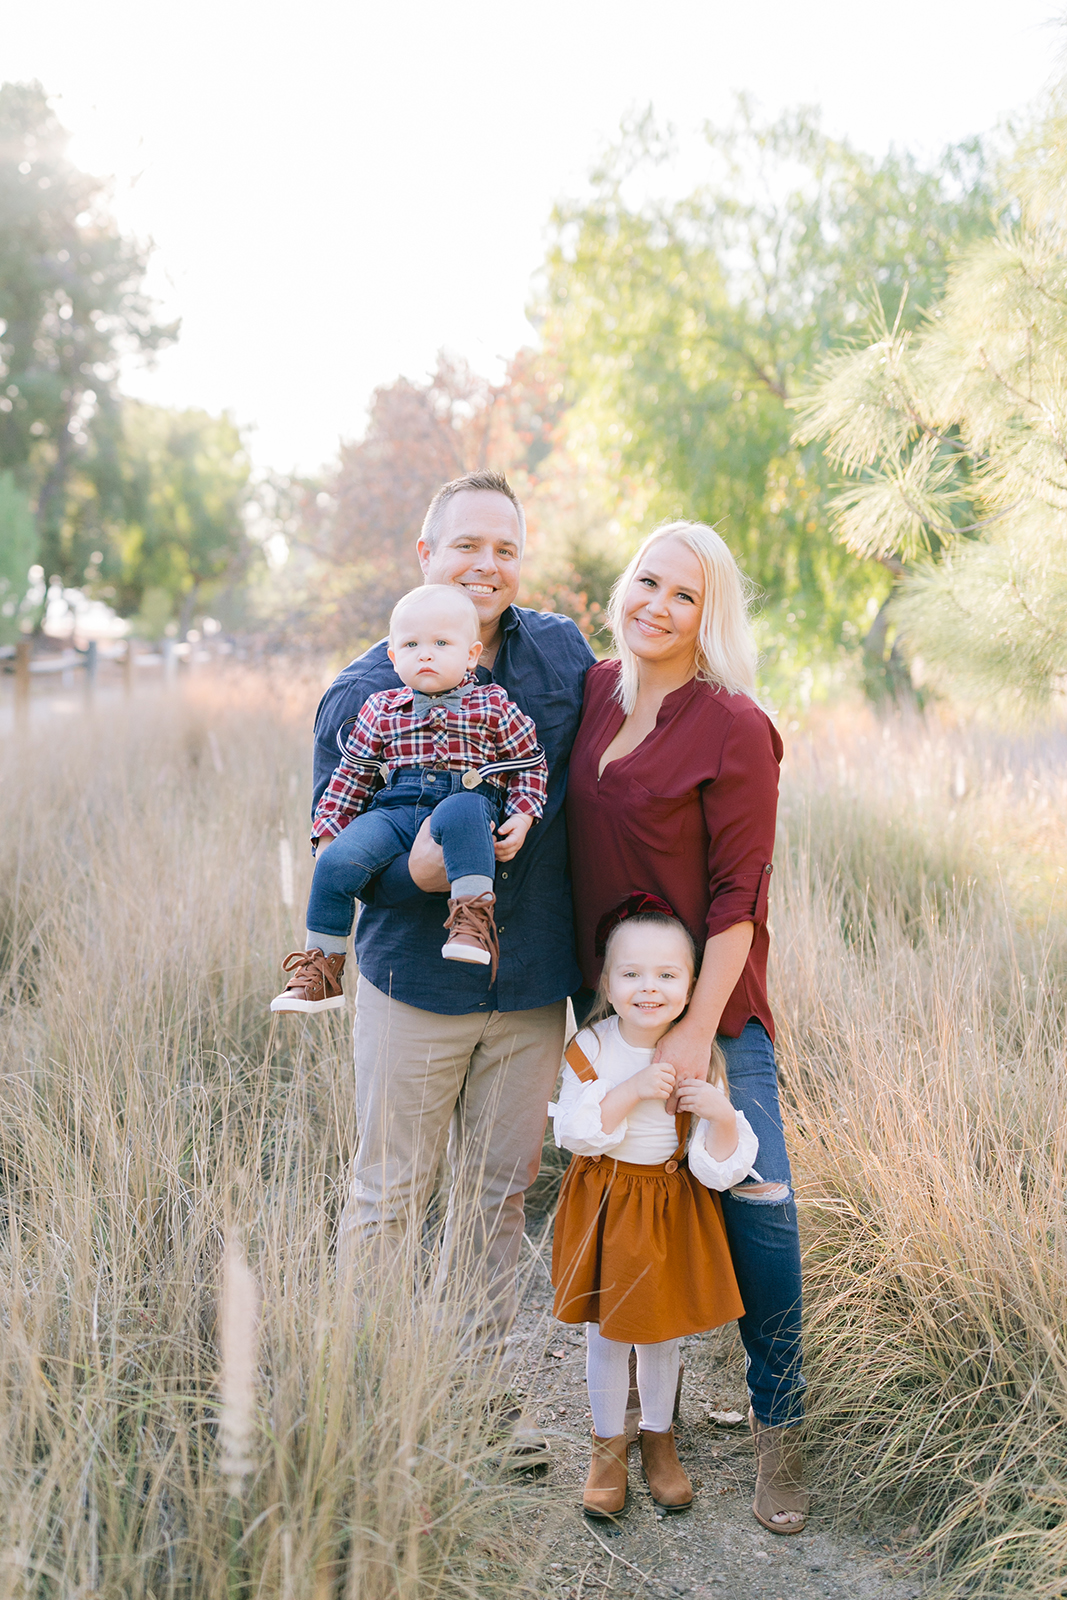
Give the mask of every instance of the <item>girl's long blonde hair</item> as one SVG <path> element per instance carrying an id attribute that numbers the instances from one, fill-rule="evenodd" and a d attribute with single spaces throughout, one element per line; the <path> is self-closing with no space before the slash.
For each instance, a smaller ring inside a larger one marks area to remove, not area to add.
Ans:
<path id="1" fill-rule="evenodd" d="M 622 613 L 625 596 L 651 546 L 673 537 L 685 545 L 700 562 L 705 586 L 703 610 L 696 648 L 696 678 L 734 694 L 743 693 L 754 698 L 757 648 L 749 616 L 753 587 L 741 572 L 722 537 L 707 524 L 681 520 L 661 525 L 650 533 L 613 586 L 607 614 L 621 668 L 615 695 L 628 716 L 635 708 L 638 688 L 638 660 L 622 638 Z"/>

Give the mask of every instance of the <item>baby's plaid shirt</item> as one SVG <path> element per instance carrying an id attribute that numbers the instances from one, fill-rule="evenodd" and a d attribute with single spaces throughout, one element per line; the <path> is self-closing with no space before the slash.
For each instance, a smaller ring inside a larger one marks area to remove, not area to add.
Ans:
<path id="1" fill-rule="evenodd" d="M 365 809 L 377 788 L 375 771 L 348 758 L 385 764 L 390 771 L 412 768 L 464 771 L 507 760 L 527 758 L 537 754 L 536 727 L 495 682 L 481 684 L 469 673 L 463 684 L 463 698 L 459 706 L 441 701 L 419 712 L 414 711 L 415 691 L 408 686 L 374 693 L 365 702 L 344 742 L 346 753 L 335 770 L 314 812 L 312 838 L 335 837 L 353 817 Z M 536 766 L 500 776 L 507 785 L 506 815 L 522 813 L 540 818 L 547 793 L 547 769 L 543 758 Z"/>

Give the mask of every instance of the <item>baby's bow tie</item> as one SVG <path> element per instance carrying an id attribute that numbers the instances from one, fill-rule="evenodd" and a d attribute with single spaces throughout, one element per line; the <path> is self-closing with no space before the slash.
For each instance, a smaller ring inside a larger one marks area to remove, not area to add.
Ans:
<path id="1" fill-rule="evenodd" d="M 470 685 L 459 685 L 453 689 L 436 695 L 429 695 L 417 690 L 413 690 L 413 712 L 417 715 L 423 715 L 438 706 L 456 709 L 460 708 Z"/>

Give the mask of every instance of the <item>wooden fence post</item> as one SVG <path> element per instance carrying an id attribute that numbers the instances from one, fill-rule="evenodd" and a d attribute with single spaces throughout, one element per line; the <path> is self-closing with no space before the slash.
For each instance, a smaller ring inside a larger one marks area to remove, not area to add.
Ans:
<path id="1" fill-rule="evenodd" d="M 24 726 L 28 718 L 30 690 L 30 668 L 33 646 L 32 638 L 24 637 L 18 640 L 16 646 L 15 699 L 15 718 L 17 726 Z"/>
<path id="2" fill-rule="evenodd" d="M 84 668 L 85 677 L 84 682 L 85 696 L 87 701 L 92 702 L 95 692 L 98 661 L 98 645 L 96 640 L 90 640 L 87 645 L 85 653 Z"/>

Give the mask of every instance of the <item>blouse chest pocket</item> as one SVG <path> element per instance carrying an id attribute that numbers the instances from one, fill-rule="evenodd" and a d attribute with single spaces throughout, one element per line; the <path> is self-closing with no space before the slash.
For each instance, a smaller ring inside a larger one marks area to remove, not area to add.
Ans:
<path id="1" fill-rule="evenodd" d="M 619 818 L 628 833 L 645 848 L 665 854 L 674 854 L 684 847 L 683 841 L 688 841 L 695 830 L 703 832 L 704 826 L 699 790 L 694 788 L 675 796 L 656 795 L 635 779 L 629 784 L 619 809 Z"/>

